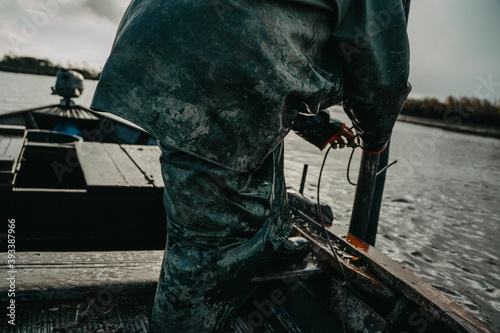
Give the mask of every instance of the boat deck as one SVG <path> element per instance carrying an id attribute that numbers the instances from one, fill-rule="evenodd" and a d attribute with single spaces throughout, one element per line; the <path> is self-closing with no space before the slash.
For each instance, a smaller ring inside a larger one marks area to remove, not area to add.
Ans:
<path id="1" fill-rule="evenodd" d="M 490 332 L 487 328 L 432 287 L 388 258 L 374 247 L 362 247 L 355 239 L 335 238 L 341 250 L 338 264 L 324 243 L 319 240 L 313 229 L 295 227 L 295 232 L 309 239 L 312 244 L 312 252 L 302 263 L 295 265 L 275 265 L 261 268 L 254 277 L 246 300 L 233 324 L 233 332 L 342 332 L 338 319 L 344 317 L 348 324 L 350 332 L 366 332 L 355 328 L 360 320 L 374 331 L 443 332 Z M 16 278 L 16 312 L 20 332 L 147 332 L 147 320 L 160 269 L 163 251 L 96 251 L 92 252 L 20 252 L 16 254 L 15 274 Z M 343 267 L 352 288 L 356 290 L 354 294 L 344 289 L 339 264 Z M 283 297 L 283 304 L 273 304 L 271 311 L 264 305 L 269 303 L 277 289 Z M 0 281 L 1 300 L 6 303 L 9 280 Z M 3 271 L 8 272 L 9 266 L 6 258 L 1 258 L 0 265 Z M 330 231 L 342 232 L 330 226 Z M 425 330 L 418 323 L 425 323 Z"/>
<path id="2" fill-rule="evenodd" d="M 147 332 L 149 316 L 160 270 L 163 251 L 114 251 L 112 252 L 21 252 L 17 254 L 15 271 L 16 279 L 16 330 L 22 332 Z M 270 290 L 268 286 L 286 285 L 294 285 L 299 281 L 313 280 L 327 277 L 327 271 L 310 256 L 299 265 L 277 265 L 261 268 L 253 278 L 251 291 L 247 303 L 252 302 Z M 268 318 L 262 315 L 262 323 L 256 326 L 280 327 L 296 327 L 296 332 L 302 332 L 285 309 L 278 308 L 278 312 L 272 316 L 281 324 L 268 322 Z M 253 310 L 248 307 L 242 307 L 238 317 L 235 321 L 232 332 L 258 332 L 248 319 Z M 5 297 L 9 288 L 9 281 L 5 280 L 0 283 L 0 290 Z M 7 265 L 5 260 L 0 265 L 6 269 Z M 324 316 L 331 317 L 324 311 Z"/>
<path id="3" fill-rule="evenodd" d="M 16 219 L 17 237 L 16 245 L 18 251 L 78 251 L 163 249 L 166 236 L 166 220 L 163 204 L 163 183 L 159 160 L 160 152 L 158 146 L 119 144 L 92 142 L 65 142 L 61 143 L 29 141 L 31 132 L 20 126 L 10 126 L 0 125 L 0 200 L 2 204 L 2 216 Z"/>
<path id="4" fill-rule="evenodd" d="M 88 191 L 97 190 L 102 190 L 106 188 L 117 188 L 135 190 L 139 188 L 163 188 L 163 183 L 159 161 L 160 151 L 157 146 L 126 145 L 92 142 L 80 142 L 75 144 L 75 150 L 83 172 Z"/>

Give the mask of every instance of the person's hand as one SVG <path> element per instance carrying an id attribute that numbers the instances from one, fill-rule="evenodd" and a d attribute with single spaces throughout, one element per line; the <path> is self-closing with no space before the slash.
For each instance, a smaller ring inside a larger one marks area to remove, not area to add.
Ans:
<path id="1" fill-rule="evenodd" d="M 335 149 L 338 147 L 340 149 L 344 148 L 346 146 L 351 147 L 355 145 L 356 145 L 356 134 L 351 130 L 344 126 L 343 126 L 339 133 L 337 135 L 335 139 L 331 143 L 332 148 Z"/>

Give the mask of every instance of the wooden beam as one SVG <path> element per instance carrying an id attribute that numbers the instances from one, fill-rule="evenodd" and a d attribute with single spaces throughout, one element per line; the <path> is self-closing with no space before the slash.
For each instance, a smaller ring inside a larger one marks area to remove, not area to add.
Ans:
<path id="1" fill-rule="evenodd" d="M 122 175 L 125 179 L 129 186 L 134 187 L 153 187 L 153 185 L 149 182 L 145 176 L 132 160 L 130 158 L 128 154 L 124 151 L 120 145 L 114 144 L 103 144 L 104 149 L 113 161 L 116 166 Z"/>
<path id="2" fill-rule="evenodd" d="M 163 187 L 163 182 L 161 172 L 161 167 L 159 159 L 160 157 L 160 150 L 157 146 L 139 145 L 121 145 L 121 146 L 147 178 L 150 183 L 157 187 Z"/>
<path id="3" fill-rule="evenodd" d="M 80 142 L 74 144 L 80 164 L 89 190 L 95 190 L 109 188 L 119 188 L 123 189 L 130 188 L 153 188 L 153 186 L 144 173 L 138 166 L 136 162 L 130 158 L 129 154 L 125 151 L 117 144 L 106 144 L 94 142 Z"/>
<path id="4" fill-rule="evenodd" d="M 120 290 L 120 293 L 154 292 L 159 278 L 164 250 L 151 250 L 147 251 L 57 252 L 16 252 L 16 299 L 23 300 L 65 299 L 78 298 L 90 293 L 108 290 Z M 326 272 L 309 256 L 301 265 L 288 265 L 284 264 L 276 265 L 259 270 L 252 280 L 254 284 L 297 279 L 302 279 L 325 276 Z M 9 280 L 3 279 L 0 283 L 0 294 L 3 301 L 7 296 L 10 285 Z M 5 273 L 9 270 L 7 256 L 2 256 L 0 260 L 0 267 Z"/>
<path id="5" fill-rule="evenodd" d="M 33 300 L 54 299 L 68 299 L 80 297 L 86 294 L 101 290 L 146 291 L 154 291 L 159 277 L 163 251 L 115 251 L 111 252 L 16 252 L 16 298 Z M 0 283 L 1 296 L 6 298 L 9 281 L 4 278 Z M 5 273 L 8 268 L 6 258 L 0 259 L 0 266 Z"/>
<path id="6" fill-rule="evenodd" d="M 18 172 L 20 168 L 20 162 L 26 143 L 27 132 L 25 126 L 0 125 L 0 184 L 3 187 L 12 188 L 13 185 Z"/>
<path id="7" fill-rule="evenodd" d="M 88 189 L 107 187 L 129 187 L 128 183 L 104 148 L 102 143 L 92 142 L 79 142 L 74 144 L 78 158 Z"/>

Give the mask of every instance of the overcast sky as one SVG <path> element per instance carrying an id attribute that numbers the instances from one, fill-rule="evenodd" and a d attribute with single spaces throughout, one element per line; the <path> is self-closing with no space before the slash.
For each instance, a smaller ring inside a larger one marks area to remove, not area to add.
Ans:
<path id="1" fill-rule="evenodd" d="M 411 47 L 411 80 L 414 97 L 474 96 L 494 100 L 500 100 L 500 0 L 413 0 L 410 17 L 409 32 Z M 89 66 L 98 69 L 102 67 L 109 52 L 120 19 L 128 4 L 129 0 L 0 0 L 0 57 L 9 52 L 16 54 L 47 58 L 57 63 Z"/>

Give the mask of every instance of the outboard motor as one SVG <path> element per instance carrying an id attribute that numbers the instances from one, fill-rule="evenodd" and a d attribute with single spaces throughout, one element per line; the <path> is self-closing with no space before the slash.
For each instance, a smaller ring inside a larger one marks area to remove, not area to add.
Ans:
<path id="1" fill-rule="evenodd" d="M 55 87 L 52 87 L 52 94 L 61 96 L 67 99 L 74 97 L 78 97 L 82 94 L 83 90 L 83 86 L 84 80 L 83 76 L 79 73 L 73 70 L 61 69 L 57 75 L 56 83 Z"/>

